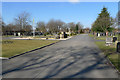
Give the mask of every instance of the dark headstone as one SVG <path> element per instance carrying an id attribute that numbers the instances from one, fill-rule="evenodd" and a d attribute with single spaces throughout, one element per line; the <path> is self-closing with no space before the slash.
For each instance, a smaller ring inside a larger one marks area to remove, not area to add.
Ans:
<path id="1" fill-rule="evenodd" d="M 106 36 L 106 33 L 104 33 L 104 36 Z"/>
<path id="2" fill-rule="evenodd" d="M 102 36 L 104 36 L 104 33 L 102 33 Z"/>
<path id="3" fill-rule="evenodd" d="M 120 42 L 118 42 L 117 45 L 117 52 L 119 52 L 120 54 Z"/>
<path id="4" fill-rule="evenodd" d="M 98 32 L 97 35 L 98 37 Z"/>
<path id="5" fill-rule="evenodd" d="M 63 34 L 64 38 L 67 38 L 67 34 L 64 32 Z"/>
<path id="6" fill-rule="evenodd" d="M 114 32 L 114 36 L 118 33 Z"/>
<path id="7" fill-rule="evenodd" d="M 64 38 L 67 38 L 67 34 L 65 34 Z"/>
<path id="8" fill-rule="evenodd" d="M 97 37 L 100 37 L 100 33 L 97 33 Z"/>
<path id="9" fill-rule="evenodd" d="M 105 36 L 105 33 L 100 33 L 100 36 Z"/>
<path id="10" fill-rule="evenodd" d="M 106 33 L 103 33 L 103 36 L 106 36 Z"/>
<path id="11" fill-rule="evenodd" d="M 110 36 L 113 36 L 113 33 L 111 31 Z"/>
<path id="12" fill-rule="evenodd" d="M 117 39 L 117 37 L 113 37 L 113 41 L 114 43 Z"/>
<path id="13" fill-rule="evenodd" d="M 18 33 L 16 33 L 16 36 L 18 36 Z"/>

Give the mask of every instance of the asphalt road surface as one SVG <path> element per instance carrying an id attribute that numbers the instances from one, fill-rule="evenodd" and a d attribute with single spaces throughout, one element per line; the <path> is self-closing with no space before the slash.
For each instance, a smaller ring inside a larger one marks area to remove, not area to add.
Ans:
<path id="1" fill-rule="evenodd" d="M 1 63 L 3 63 L 3 78 L 118 78 L 118 75 L 114 69 L 108 65 L 106 60 L 103 56 L 103 55 L 99 49 L 95 44 L 91 38 L 86 34 L 81 34 L 83 35 L 78 35 L 68 40 L 59 42 L 51 46 L 25 54 L 18 57 L 13 58 L 9 60 L 5 60 Z"/>

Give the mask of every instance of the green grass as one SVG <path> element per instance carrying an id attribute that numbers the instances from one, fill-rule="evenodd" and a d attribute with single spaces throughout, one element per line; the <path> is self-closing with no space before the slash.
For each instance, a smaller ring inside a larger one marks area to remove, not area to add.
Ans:
<path id="1" fill-rule="evenodd" d="M 109 59 L 120 72 L 120 67 L 118 67 L 118 60 L 120 65 L 120 60 L 118 58 L 118 54 L 116 53 L 116 49 L 114 45 L 114 44 L 111 46 L 107 46 L 106 47 L 105 42 L 99 42 L 97 41 L 95 42 L 98 47 L 104 52 L 104 55 L 108 55 L 107 56 Z"/>
<path id="2" fill-rule="evenodd" d="M 2 43 L 2 56 L 5 57 L 10 57 L 15 55 L 20 54 L 24 52 L 29 51 L 40 47 L 53 43 L 58 41 L 43 40 L 3 40 Z"/>
<path id="3" fill-rule="evenodd" d="M 114 64 L 116 68 L 120 71 L 120 58 L 119 60 L 120 54 L 118 57 L 118 54 L 111 54 L 113 55 L 109 55 L 108 57 L 113 64 Z"/>
<path id="4" fill-rule="evenodd" d="M 96 35 L 95 39 L 100 40 L 106 40 L 106 36 L 102 36 L 98 37 Z M 89 35 L 90 37 L 94 37 L 94 35 L 90 34 Z M 112 36 L 107 36 L 110 37 L 112 38 Z M 117 34 L 116 37 L 118 37 Z"/>
<path id="5" fill-rule="evenodd" d="M 98 46 L 104 53 L 106 55 L 110 53 L 116 53 L 116 49 L 114 45 L 108 46 L 106 46 L 104 40 L 103 42 L 101 41 L 97 41 L 95 42 L 97 46 L 98 44 Z"/>
<path id="6" fill-rule="evenodd" d="M 91 34 L 87 34 L 91 37 L 93 37 L 95 36 Z"/>
<path id="7" fill-rule="evenodd" d="M 105 41 L 95 41 L 95 43 L 103 52 L 106 57 L 107 55 L 107 57 L 118 70 L 120 71 L 120 58 L 119 60 L 120 54 L 117 54 L 116 52 L 115 43 L 114 43 L 110 46 L 106 46 L 105 43 Z M 106 36 L 103 37 L 103 36 L 99 37 L 96 37 L 97 40 L 106 40 Z M 94 35 L 90 34 L 89 35 L 90 37 L 94 37 Z M 118 35 L 115 36 L 118 37 Z M 110 37 L 112 36 L 107 36 Z M 118 40 L 120 40 L 119 38 Z"/>
<path id="8" fill-rule="evenodd" d="M 102 36 L 100 37 L 96 37 L 97 40 L 106 40 L 106 36 Z M 110 37 L 112 38 L 112 36 L 107 36 Z"/>
<path id="9" fill-rule="evenodd" d="M 45 35 L 47 36 L 41 35 L 36 35 L 35 38 L 39 38 L 43 37 L 47 38 L 45 37 L 54 37 L 54 35 Z M 3 35 L 5 36 L 1 36 L 4 37 L 17 37 L 13 35 Z M 34 37 L 32 36 L 27 36 L 23 35 L 25 36 L 16 36 L 19 37 Z"/>
<path id="10" fill-rule="evenodd" d="M 97 40 L 106 40 L 106 36 L 102 36 L 100 37 L 96 37 Z"/>
<path id="11" fill-rule="evenodd" d="M 1 36 L 4 37 L 16 37 L 13 35 L 3 35 L 5 36 Z"/>

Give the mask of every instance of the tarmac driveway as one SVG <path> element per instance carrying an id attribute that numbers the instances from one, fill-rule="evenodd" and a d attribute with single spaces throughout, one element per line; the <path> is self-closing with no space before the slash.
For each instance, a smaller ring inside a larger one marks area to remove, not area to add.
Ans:
<path id="1" fill-rule="evenodd" d="M 101 52 L 92 39 L 86 34 L 80 34 L 82 35 L 78 35 L 68 40 L 64 41 L 62 41 L 51 46 L 25 54 L 18 57 L 13 58 L 9 60 L 4 60 L 3 63 L 3 78 L 118 78 L 118 76 L 115 70 L 105 63 L 107 63 Z"/>

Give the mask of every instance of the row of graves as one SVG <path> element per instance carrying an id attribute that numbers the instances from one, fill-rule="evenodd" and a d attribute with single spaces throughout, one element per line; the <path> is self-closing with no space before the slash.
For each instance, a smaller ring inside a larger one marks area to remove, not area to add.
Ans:
<path id="1" fill-rule="evenodd" d="M 55 34 L 55 38 L 58 39 L 68 38 L 68 33 L 64 32 L 63 33 L 62 31 L 60 35 Z"/>
<path id="2" fill-rule="evenodd" d="M 107 35 L 110 37 L 106 37 L 105 44 L 107 46 L 113 45 L 114 42 L 115 44 L 116 52 L 120 53 L 120 42 L 118 41 L 118 37 L 114 36 L 117 34 L 120 34 L 118 33 L 108 33 Z M 97 37 L 106 36 L 106 33 L 96 33 L 96 35 Z M 95 34 L 94 33 L 94 35 L 95 35 Z"/>
<path id="3" fill-rule="evenodd" d="M 1 35 L 9 35 L 20 36 L 24 36 L 22 35 L 28 36 L 32 36 L 33 35 L 33 31 L 28 31 L 30 32 L 24 31 L 7 31 L 3 34 Z M 38 31 L 35 31 L 35 35 L 43 35 L 43 33 Z"/>
<path id="4" fill-rule="evenodd" d="M 92 34 L 98 37 L 103 36 L 109 35 L 107 36 L 116 36 L 114 35 L 119 34 L 117 33 L 113 32 L 115 33 L 111 32 L 109 33 L 105 34 L 107 33 L 94 33 Z"/>
<path id="5" fill-rule="evenodd" d="M 113 44 L 114 41 L 115 44 L 116 52 L 120 53 L 120 42 L 119 42 L 117 37 L 113 36 L 114 37 L 107 37 L 105 43 L 106 41 L 106 46 L 109 46 Z"/>

